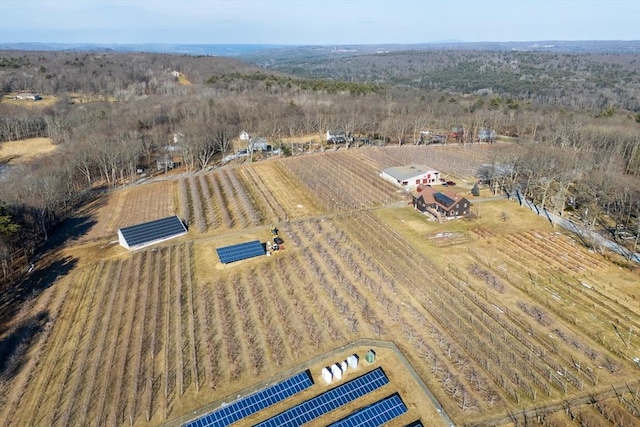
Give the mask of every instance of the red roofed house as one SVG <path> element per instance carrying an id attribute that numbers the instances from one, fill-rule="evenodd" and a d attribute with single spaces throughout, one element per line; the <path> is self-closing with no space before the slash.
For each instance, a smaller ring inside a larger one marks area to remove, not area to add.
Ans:
<path id="1" fill-rule="evenodd" d="M 471 203 L 465 198 L 456 194 L 439 191 L 429 186 L 421 186 L 416 187 L 416 191 L 412 192 L 413 204 L 416 209 L 422 212 L 426 212 L 430 213 L 438 218 L 454 219 L 460 217 L 468 216 L 471 211 Z"/>

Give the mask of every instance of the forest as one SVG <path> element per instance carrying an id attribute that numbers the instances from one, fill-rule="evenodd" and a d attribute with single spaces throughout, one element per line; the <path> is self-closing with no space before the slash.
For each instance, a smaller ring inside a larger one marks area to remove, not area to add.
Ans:
<path id="1" fill-rule="evenodd" d="M 575 211 L 589 225 L 635 237 L 624 242 L 637 245 L 640 226 L 640 120 L 638 54 L 562 54 L 460 51 L 444 52 L 399 52 L 264 68 L 229 58 L 160 54 L 96 52 L 33 52 L 5 51 L 0 54 L 0 142 L 42 137 L 49 138 L 58 147 L 52 155 L 12 167 L 2 178 L 1 202 L 0 257 L 3 267 L 2 281 L 10 280 L 10 272 L 25 268 L 70 214 L 99 191 L 135 184 L 140 170 L 153 171 L 158 160 L 166 158 L 173 143 L 179 145 L 182 165 L 187 173 L 218 165 L 241 131 L 268 138 L 277 147 L 283 139 L 298 138 L 301 143 L 332 128 L 391 144 L 417 144 L 422 129 L 444 132 L 456 124 L 467 128 L 466 143 L 473 143 L 473 135 L 483 128 L 491 128 L 513 143 L 482 176 L 498 190 L 521 190 L 526 196 L 556 212 Z M 45 101 L 11 100 L 20 92 L 42 93 Z"/>

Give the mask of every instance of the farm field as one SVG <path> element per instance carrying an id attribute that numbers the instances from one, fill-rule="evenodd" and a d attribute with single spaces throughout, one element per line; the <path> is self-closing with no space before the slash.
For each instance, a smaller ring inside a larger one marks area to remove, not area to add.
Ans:
<path id="1" fill-rule="evenodd" d="M 424 163 L 445 170 L 457 177 L 472 177 L 478 165 L 488 160 L 490 147 L 486 145 L 457 147 L 371 147 L 287 158 L 283 158 L 219 169 L 205 174 L 201 173 L 114 192 L 95 209 L 95 224 L 82 240 L 93 240 L 115 235 L 118 228 L 157 218 L 176 214 L 187 223 L 192 231 L 202 234 L 266 225 L 324 214 L 381 206 L 405 200 L 397 187 L 377 177 L 383 168 L 409 163 Z M 442 168 L 450 163 L 450 169 Z"/>
<path id="2" fill-rule="evenodd" d="M 77 260 L 75 267 L 45 289 L 0 330 L 2 334 L 36 318 L 42 326 L 15 375 L 1 383 L 0 418 L 6 426 L 93 425 L 161 425 L 359 339 L 393 340 L 457 425 L 513 425 L 515 420 L 556 425 L 638 425 L 640 402 L 638 395 L 640 332 L 639 272 L 623 265 L 622 259 L 588 252 L 576 240 L 512 201 L 497 201 L 474 205 L 475 219 L 433 223 L 406 204 L 408 198 L 377 176 L 381 169 L 405 163 L 424 163 L 471 182 L 474 169 L 490 157 L 492 147 L 372 147 L 271 160 L 115 191 L 91 212 L 95 225 L 60 254 Z M 105 250 L 96 248 L 115 239 L 116 228 L 173 214 L 180 215 L 191 225 L 187 236 L 152 248 L 129 253 L 114 244 Z M 268 241 L 270 225 L 277 225 L 287 248 L 270 256 L 221 265 L 214 248 L 253 239 Z M 416 415 L 431 420 L 433 407 L 416 408 Z"/>

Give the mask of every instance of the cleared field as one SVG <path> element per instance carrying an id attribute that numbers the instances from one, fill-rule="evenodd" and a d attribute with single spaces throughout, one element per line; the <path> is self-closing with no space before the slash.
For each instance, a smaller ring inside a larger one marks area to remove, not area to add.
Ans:
<path id="1" fill-rule="evenodd" d="M 55 151 L 57 147 L 52 142 L 50 138 L 32 138 L 23 140 L 2 142 L 0 144 L 0 161 L 5 160 L 9 161 L 10 164 L 17 164 L 21 162 L 25 162 L 31 160 L 36 157 L 42 156 Z"/>
<path id="2" fill-rule="evenodd" d="M 35 101 L 28 99 L 15 99 L 18 93 L 5 94 L 1 99 L 1 102 L 7 104 L 20 106 L 35 109 L 53 106 L 59 99 L 58 97 L 50 95 L 42 95 L 42 100 Z"/>
<path id="3" fill-rule="evenodd" d="M 165 181 L 137 187 L 133 187 L 109 193 L 99 200 L 83 209 L 82 213 L 91 219 L 92 224 L 87 233 L 80 237 L 78 241 L 83 242 L 107 238 L 113 240 L 117 240 L 117 229 L 124 227 L 169 216 L 175 214 L 173 189 L 176 183 L 172 181 Z"/>
<path id="4" fill-rule="evenodd" d="M 398 161 L 434 151 L 457 167 L 470 158 L 464 147 L 405 147 L 368 148 L 250 164 L 112 193 L 107 204 L 97 208 L 97 223 L 88 233 L 98 240 L 123 226 L 175 210 L 204 234 L 188 233 L 192 239 L 130 254 L 114 246 L 96 261 L 81 261 L 90 254 L 80 246 L 68 249 L 82 262 L 42 293 L 26 316 L 46 312 L 49 319 L 18 372 L 6 381 L 0 404 L 0 417 L 8 425 L 159 425 L 361 338 L 393 340 L 457 425 L 509 425 L 526 418 L 530 424 L 576 425 L 577 419 L 592 420 L 597 425 L 636 425 L 640 409 L 638 366 L 632 359 L 640 356 L 640 305 L 637 299 L 639 273 L 588 251 L 565 234 L 550 228 L 548 222 L 511 202 L 490 202 L 473 208 L 478 218 L 442 223 L 431 222 L 410 207 L 381 207 L 402 198 L 376 174 L 385 157 Z M 285 242 L 285 251 L 224 266 L 218 262 L 215 247 L 254 239 L 269 240 L 269 225 L 277 225 Z M 327 190 L 314 189 L 308 170 L 327 171 L 320 181 L 339 183 Z M 416 405 L 414 414 L 431 420 L 434 408 Z M 368 184 L 357 204 L 350 189 Z M 14 321 L 3 328 L 6 332 L 20 323 Z"/>

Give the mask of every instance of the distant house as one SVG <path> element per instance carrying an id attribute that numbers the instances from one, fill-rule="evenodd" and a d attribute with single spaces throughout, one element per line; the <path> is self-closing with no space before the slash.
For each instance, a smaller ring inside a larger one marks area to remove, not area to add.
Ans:
<path id="1" fill-rule="evenodd" d="M 240 133 L 239 138 L 240 140 L 245 141 L 249 141 L 251 138 L 249 134 L 245 131 L 244 131 Z"/>
<path id="2" fill-rule="evenodd" d="M 327 142 L 336 144 L 339 143 L 346 143 L 348 139 L 347 135 L 344 131 L 340 130 L 332 130 L 334 131 L 329 130 L 326 134 L 326 140 Z"/>
<path id="3" fill-rule="evenodd" d="M 267 139 L 263 137 L 259 137 L 255 138 L 251 138 L 249 143 L 248 146 L 248 150 L 251 151 L 270 151 L 271 149 L 271 145 L 269 145 Z"/>
<path id="4" fill-rule="evenodd" d="M 38 94 L 32 93 L 21 93 L 17 95 L 16 94 L 15 99 L 20 100 L 31 100 L 35 101 L 42 100 L 42 96 Z"/>
<path id="5" fill-rule="evenodd" d="M 157 170 L 161 171 L 164 170 L 168 170 L 173 169 L 176 165 L 176 163 L 171 156 L 167 154 L 163 157 L 159 158 L 156 162 L 157 166 Z"/>
<path id="6" fill-rule="evenodd" d="M 478 134 L 477 138 L 478 142 L 486 142 L 493 143 L 496 141 L 496 137 L 497 135 L 495 131 L 491 129 L 486 128 L 482 128 Z"/>
<path id="7" fill-rule="evenodd" d="M 452 193 L 440 191 L 428 186 L 420 185 L 412 193 L 413 205 L 416 209 L 424 213 L 429 213 L 439 218 L 454 219 L 460 217 L 468 216 L 471 212 L 471 203 L 466 198 Z"/>
<path id="8" fill-rule="evenodd" d="M 381 174 L 382 178 L 392 183 L 401 187 L 414 187 L 420 185 L 435 185 L 441 183 L 440 172 L 429 168 L 428 166 L 416 164 L 412 164 L 407 166 L 391 167 L 383 170 Z"/>

